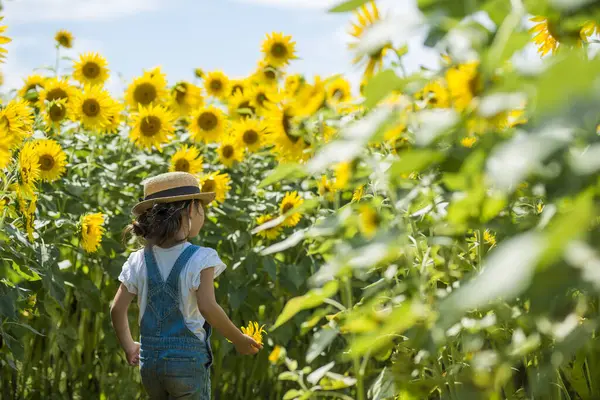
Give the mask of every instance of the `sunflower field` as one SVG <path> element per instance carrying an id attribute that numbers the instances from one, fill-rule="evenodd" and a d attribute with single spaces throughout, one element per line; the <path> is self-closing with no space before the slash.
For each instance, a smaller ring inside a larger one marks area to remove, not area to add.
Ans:
<path id="1" fill-rule="evenodd" d="M 293 37 L 271 32 L 257 46 L 258 67 L 250 76 L 234 79 L 219 71 L 191 70 L 189 81 L 169 82 L 159 67 L 142 71 L 122 93 L 111 93 L 103 86 L 112 72 L 101 54 L 86 53 L 71 61 L 59 57 L 77 38 L 65 30 L 56 33 L 57 67 L 47 73 L 29 75 L 20 91 L 3 94 L 0 109 L 0 395 L 1 399 L 144 399 L 138 370 L 128 366 L 111 326 L 109 309 L 122 265 L 137 243 L 122 241 L 121 232 L 132 219 L 130 211 L 141 194 L 141 180 L 169 170 L 195 173 L 202 191 L 217 192 L 198 243 L 216 249 L 229 268 L 215 283 L 219 303 L 237 325 L 263 341 L 265 349 L 254 357 L 240 357 L 224 338 L 214 334 L 213 396 L 217 399 L 455 399 L 600 399 L 600 52 L 600 2 L 591 0 L 418 0 L 419 15 L 404 18 L 387 12 L 374 1 L 349 0 L 329 10 L 349 15 L 349 49 L 363 74 L 362 82 L 351 82 L 342 76 L 304 76 L 286 71 L 299 55 Z M 439 51 L 440 68 L 406 73 L 407 34 L 425 31 L 424 44 Z M 0 44 L 9 42 L 10 27 L 1 26 Z M 136 312 L 131 312 L 132 334 L 137 337 Z M 0 57 L 11 57 L 1 45 Z M 537 51 L 534 62 L 524 56 Z"/>

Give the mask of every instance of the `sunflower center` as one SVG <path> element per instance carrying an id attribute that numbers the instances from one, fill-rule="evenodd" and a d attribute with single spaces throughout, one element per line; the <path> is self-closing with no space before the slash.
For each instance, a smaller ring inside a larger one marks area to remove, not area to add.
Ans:
<path id="1" fill-rule="evenodd" d="M 176 171 L 189 172 L 190 167 L 190 163 L 185 159 L 179 159 L 175 164 L 175 169 Z"/>
<path id="2" fill-rule="evenodd" d="M 198 118 L 197 122 L 199 127 L 203 130 L 206 131 L 211 131 L 217 126 L 218 122 L 217 116 L 210 112 L 203 112 Z"/>
<path id="3" fill-rule="evenodd" d="M 44 171 L 49 171 L 54 167 L 55 163 L 54 157 L 48 154 L 44 154 L 39 157 L 39 159 L 40 169 Z"/>
<path id="4" fill-rule="evenodd" d="M 259 106 L 263 106 L 264 102 L 267 100 L 267 96 L 263 93 L 259 93 L 256 97 L 256 101 Z"/>
<path id="5" fill-rule="evenodd" d="M 217 92 L 223 89 L 223 83 L 219 80 L 212 80 L 210 83 L 210 87 L 213 91 Z"/>
<path id="6" fill-rule="evenodd" d="M 70 42 L 71 44 L 70 38 L 65 35 L 61 35 L 60 37 L 59 35 L 58 42 L 64 47 L 70 47 Z"/>
<path id="7" fill-rule="evenodd" d="M 82 110 L 85 115 L 89 117 L 96 117 L 100 112 L 100 106 L 99 102 L 95 99 L 87 99 L 83 102 L 82 106 Z"/>
<path id="8" fill-rule="evenodd" d="M 50 118 L 53 122 L 57 122 L 61 121 L 65 118 L 66 114 L 66 108 L 59 104 L 53 103 L 50 107 L 48 113 Z"/>
<path id="9" fill-rule="evenodd" d="M 215 181 L 212 179 L 208 179 L 203 183 L 202 188 L 201 187 L 202 192 L 214 192 L 216 187 Z"/>
<path id="10" fill-rule="evenodd" d="M 90 79 L 94 79 L 98 77 L 99 76 L 101 71 L 100 67 L 97 63 L 93 62 L 87 62 L 83 67 L 83 74 L 86 78 Z"/>
<path id="11" fill-rule="evenodd" d="M 287 203 L 283 205 L 282 209 L 282 213 L 284 214 L 286 213 L 294 207 L 292 203 Z"/>
<path id="12" fill-rule="evenodd" d="M 223 147 L 222 151 L 222 155 L 227 159 L 231 158 L 234 154 L 234 149 L 232 145 L 227 145 Z"/>
<path id="13" fill-rule="evenodd" d="M 47 100 L 49 101 L 53 101 L 61 99 L 66 99 L 68 96 L 66 92 L 66 91 L 61 88 L 54 88 L 47 93 Z"/>
<path id="14" fill-rule="evenodd" d="M 288 54 L 288 50 L 286 45 L 282 43 L 275 43 L 271 48 L 271 53 L 274 57 L 279 58 L 285 58 Z"/>
<path id="15" fill-rule="evenodd" d="M 246 130 L 243 135 L 243 140 L 245 144 L 251 145 L 255 144 L 258 140 L 258 136 L 257 132 L 251 129 L 250 130 Z"/>
<path id="16" fill-rule="evenodd" d="M 151 103 L 155 100 L 157 96 L 157 92 L 156 88 L 153 84 L 149 83 L 142 83 L 135 88 L 134 93 L 134 100 L 138 103 L 145 106 Z"/>
<path id="17" fill-rule="evenodd" d="M 160 131 L 161 127 L 161 120 L 156 116 L 151 115 L 146 117 L 142 119 L 140 126 L 140 130 L 142 134 L 147 137 L 151 137 L 155 135 Z"/>
<path id="18" fill-rule="evenodd" d="M 269 80 L 275 80 L 277 76 L 276 75 L 275 71 L 273 69 L 269 68 L 264 70 L 264 76 Z"/>
<path id="19" fill-rule="evenodd" d="M 344 93 L 341 89 L 337 88 L 338 89 L 335 89 L 333 93 L 333 97 L 336 99 L 339 99 L 343 97 Z"/>
<path id="20" fill-rule="evenodd" d="M 238 91 L 243 94 L 243 86 L 241 85 L 234 85 L 232 88 L 231 94 L 233 95 L 234 94 Z"/>

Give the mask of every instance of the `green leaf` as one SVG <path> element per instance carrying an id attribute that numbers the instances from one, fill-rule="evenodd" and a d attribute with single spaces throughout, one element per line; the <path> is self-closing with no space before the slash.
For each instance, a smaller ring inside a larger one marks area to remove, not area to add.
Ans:
<path id="1" fill-rule="evenodd" d="M 264 188 L 282 180 L 287 179 L 297 179 L 301 178 L 305 176 L 304 168 L 298 164 L 291 163 L 289 164 L 284 164 L 280 165 L 270 174 L 266 178 L 262 180 L 258 186 L 258 188 Z"/>
<path id="2" fill-rule="evenodd" d="M 510 2 L 503 0 L 488 0 L 481 8 L 482 10 L 487 12 L 491 20 L 498 26 L 502 23 L 512 8 Z"/>
<path id="3" fill-rule="evenodd" d="M 283 400 L 291 400 L 295 399 L 300 396 L 304 394 L 305 392 L 301 390 L 295 389 L 289 389 L 291 390 L 287 391 L 283 397 Z"/>
<path id="4" fill-rule="evenodd" d="M 383 70 L 369 80 L 364 90 L 366 99 L 364 104 L 367 108 L 371 108 L 376 105 L 387 96 L 394 91 L 403 89 L 405 85 L 404 80 L 398 77 L 394 71 L 390 69 Z"/>
<path id="5" fill-rule="evenodd" d="M 332 328 L 328 326 L 315 333 L 313 337 L 306 354 L 306 359 L 307 363 L 310 363 L 316 359 L 327 346 L 329 346 L 338 334 L 338 330 Z"/>
<path id="6" fill-rule="evenodd" d="M 431 165 L 439 162 L 443 160 L 445 156 L 443 153 L 437 151 L 425 149 L 418 149 L 416 150 L 408 150 L 399 154 L 400 159 L 392 164 L 390 171 L 392 175 L 396 176 L 409 173 L 421 171 Z"/>
<path id="7" fill-rule="evenodd" d="M 278 380 L 285 381 L 298 381 L 298 377 L 296 373 L 289 371 L 284 371 L 278 376 Z"/>
<path id="8" fill-rule="evenodd" d="M 329 10 L 328 12 L 335 13 L 339 13 L 352 11 L 366 3 L 370 1 L 371 0 L 349 0 L 347 1 L 337 5 L 330 9 Z"/>
<path id="9" fill-rule="evenodd" d="M 496 68 L 498 64 L 503 64 L 507 60 L 511 58 L 516 52 L 524 48 L 531 40 L 531 35 L 527 32 L 513 32 L 508 39 L 505 44 L 496 60 L 490 55 L 493 53 L 487 52 L 485 58 L 487 71 L 492 71 Z"/>
<path id="10" fill-rule="evenodd" d="M 300 311 L 314 308 L 322 304 L 324 300 L 332 296 L 337 293 L 339 285 L 337 281 L 330 281 L 321 288 L 311 290 L 303 296 L 296 297 L 289 300 L 273 326 L 270 330 L 273 330 L 285 323 Z"/>

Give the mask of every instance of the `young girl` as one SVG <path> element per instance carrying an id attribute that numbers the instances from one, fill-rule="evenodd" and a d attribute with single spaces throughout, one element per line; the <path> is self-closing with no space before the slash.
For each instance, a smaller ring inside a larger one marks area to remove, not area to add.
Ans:
<path id="1" fill-rule="evenodd" d="M 234 344 L 239 354 L 250 355 L 255 354 L 263 347 L 254 340 L 241 332 L 230 320 L 215 300 L 213 281 L 226 267 L 213 249 L 193 245 L 187 240 L 198 235 L 204 223 L 204 206 L 215 198 L 215 193 L 201 193 L 197 179 L 191 174 L 176 172 L 159 175 L 144 182 L 144 198 L 132 210 L 136 220 L 126 230 L 145 240 L 145 248 L 132 253 L 124 265 L 119 279 L 122 283 L 117 291 L 111 310 L 112 323 L 130 366 L 140 364 L 142 382 L 151 399 L 210 399 L 210 377 L 209 370 L 213 360 L 210 345 L 211 325 Z M 136 294 L 138 298 L 141 344 L 134 341 L 130 332 L 127 315 L 128 307 Z"/>

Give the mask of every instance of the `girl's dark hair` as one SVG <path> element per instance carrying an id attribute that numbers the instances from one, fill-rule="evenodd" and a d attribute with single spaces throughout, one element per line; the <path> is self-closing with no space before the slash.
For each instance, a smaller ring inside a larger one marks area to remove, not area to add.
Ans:
<path id="1" fill-rule="evenodd" d="M 188 213 L 189 205 L 194 204 L 198 211 L 202 203 L 200 200 L 186 200 L 177 202 L 165 203 L 158 203 L 140 215 L 129 225 L 125 229 L 123 233 L 123 241 L 126 242 L 129 235 L 133 235 L 139 238 L 143 238 L 147 244 L 161 245 L 174 238 L 181 228 L 183 219 Z"/>

